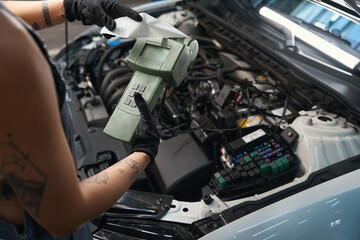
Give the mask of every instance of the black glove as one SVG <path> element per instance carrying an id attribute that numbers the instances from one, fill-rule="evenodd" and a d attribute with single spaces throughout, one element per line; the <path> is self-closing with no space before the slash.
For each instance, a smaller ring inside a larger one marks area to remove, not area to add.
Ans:
<path id="1" fill-rule="evenodd" d="M 131 153 L 136 152 L 143 152 L 149 155 L 152 164 L 156 155 L 158 151 L 158 147 L 160 140 L 155 121 L 152 117 L 149 109 L 147 104 L 143 98 L 139 93 L 135 93 L 134 97 L 136 105 L 139 110 L 141 117 L 140 122 L 135 134 L 133 147 L 132 148 Z"/>
<path id="2" fill-rule="evenodd" d="M 142 21 L 142 17 L 135 11 L 128 7 L 123 5 L 117 0 L 64 0 L 64 8 L 67 21 L 73 22 L 75 20 L 81 20 L 84 25 L 90 25 L 95 24 L 101 27 L 106 26 L 110 31 L 114 30 L 116 24 L 113 19 L 125 16 L 127 16 L 137 21 Z"/>

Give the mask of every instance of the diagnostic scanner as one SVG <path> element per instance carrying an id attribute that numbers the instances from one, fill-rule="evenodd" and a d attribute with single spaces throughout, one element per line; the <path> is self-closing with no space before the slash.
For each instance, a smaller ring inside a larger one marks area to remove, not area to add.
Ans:
<path id="1" fill-rule="evenodd" d="M 140 121 L 140 113 L 135 103 L 134 96 L 135 92 L 139 92 L 142 96 L 152 111 L 164 88 L 169 84 L 178 87 L 186 75 L 188 65 L 194 60 L 198 52 L 198 44 L 196 40 L 191 38 L 165 38 L 149 39 L 143 38 L 137 40 L 127 60 L 128 65 L 135 72 L 125 91 L 112 114 L 104 130 L 105 133 L 117 139 L 131 144 L 133 142 L 135 133 Z"/>

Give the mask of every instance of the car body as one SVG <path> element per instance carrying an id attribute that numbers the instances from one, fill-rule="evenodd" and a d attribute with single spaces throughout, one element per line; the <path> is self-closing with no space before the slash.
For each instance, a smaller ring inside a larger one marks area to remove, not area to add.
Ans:
<path id="1" fill-rule="evenodd" d="M 333 239 L 358 239 L 360 235 L 359 225 L 360 166 L 360 18 L 355 4 L 338 1 L 229 1 L 172 1 L 152 2 L 137 8 L 173 25 L 200 43 L 198 58 L 188 67 L 188 74 L 179 87 L 169 89 L 155 107 L 158 118 L 158 129 L 162 139 L 154 166 L 140 176 L 128 192 L 109 210 L 93 222 L 98 228 L 94 235 L 96 239 Z M 75 39 L 54 58 L 69 85 L 68 103 L 73 115 L 79 179 L 84 179 L 115 163 L 127 155 L 131 147 L 108 136 L 102 131 L 132 76 L 126 61 L 135 39 L 106 39 L 99 34 L 99 28 L 92 28 Z"/>

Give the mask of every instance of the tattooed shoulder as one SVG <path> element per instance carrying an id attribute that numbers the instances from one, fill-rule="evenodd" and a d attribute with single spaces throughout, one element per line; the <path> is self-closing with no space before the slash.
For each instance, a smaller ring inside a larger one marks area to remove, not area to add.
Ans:
<path id="1" fill-rule="evenodd" d="M 47 181 L 47 175 L 42 171 L 30 160 L 30 156 L 22 151 L 12 140 L 10 135 L 7 137 L 9 138 L 5 143 L 1 143 L 0 146 L 1 159 L 0 160 L 0 168 L 15 193 L 23 203 L 26 209 L 30 212 L 36 216 L 39 211 L 43 195 Z"/>

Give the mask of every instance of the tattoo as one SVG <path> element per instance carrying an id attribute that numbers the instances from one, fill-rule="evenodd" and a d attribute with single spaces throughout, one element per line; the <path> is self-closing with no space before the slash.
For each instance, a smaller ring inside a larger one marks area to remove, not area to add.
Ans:
<path id="1" fill-rule="evenodd" d="M 40 27 L 37 22 L 35 22 L 32 24 L 32 28 L 36 31 L 40 30 Z"/>
<path id="2" fill-rule="evenodd" d="M 131 184 L 135 181 L 139 174 L 138 165 L 137 167 L 138 162 L 133 159 L 127 158 L 119 162 L 114 165 L 115 166 L 119 165 L 123 163 L 128 165 L 129 166 L 134 170 L 129 178 L 131 183 Z M 124 174 L 125 172 L 125 170 L 121 168 L 119 168 L 117 169 L 120 174 Z"/>
<path id="3" fill-rule="evenodd" d="M 125 160 L 125 164 L 129 165 L 134 171 L 130 177 L 129 178 L 132 184 L 135 181 L 139 173 L 137 165 L 139 163 L 134 160 L 129 158 L 126 158 Z"/>
<path id="4" fill-rule="evenodd" d="M 1 193 L 0 198 L 1 200 L 3 196 L 6 200 L 8 200 L 12 197 L 10 196 L 13 195 L 15 196 L 15 194 L 10 185 L 6 182 L 4 182 L 1 186 Z"/>
<path id="5" fill-rule="evenodd" d="M 84 181 L 82 182 L 89 183 L 106 184 L 108 179 L 109 179 L 109 177 L 107 173 L 105 172 L 101 172 L 89 178 L 84 180 Z"/>
<path id="6" fill-rule="evenodd" d="M 20 199 L 28 211 L 37 216 L 39 211 L 44 191 L 47 181 L 47 175 L 36 166 L 30 159 L 28 154 L 23 153 L 20 149 L 11 139 L 11 135 L 8 135 L 9 139 L 6 143 L 0 144 L 0 151 L 2 155 L 2 159 L 1 170 L 12 187 L 12 188 L 16 194 Z"/>
<path id="7" fill-rule="evenodd" d="M 129 158 L 125 158 L 125 159 L 115 164 L 114 166 L 120 165 L 120 164 L 124 163 L 128 165 L 134 170 L 132 174 L 130 175 L 129 179 L 131 184 L 135 181 L 139 174 L 139 170 L 137 164 L 139 163 L 133 159 Z M 121 168 L 118 168 L 118 172 L 121 174 L 124 174 L 125 172 L 125 170 Z"/>
<path id="8" fill-rule="evenodd" d="M 50 15 L 48 6 L 48 2 L 46 1 L 42 1 L 42 6 L 43 18 L 44 16 L 45 23 L 47 27 L 51 27 L 52 25 L 52 23 Z"/>

